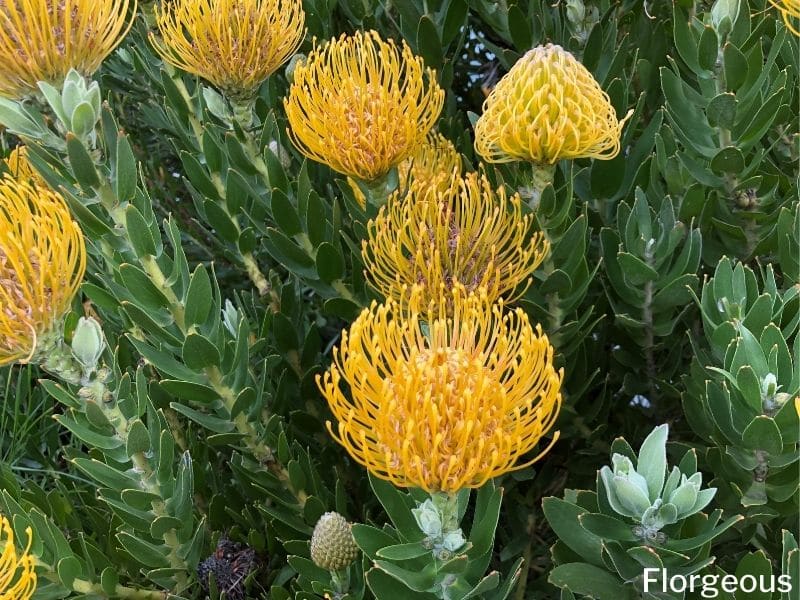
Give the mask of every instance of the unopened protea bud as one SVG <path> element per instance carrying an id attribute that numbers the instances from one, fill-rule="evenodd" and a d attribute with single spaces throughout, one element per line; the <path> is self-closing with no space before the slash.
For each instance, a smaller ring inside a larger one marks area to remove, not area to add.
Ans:
<path id="1" fill-rule="evenodd" d="M 351 526 L 343 516 L 335 512 L 327 512 L 321 516 L 314 528 L 311 540 L 311 558 L 316 565 L 329 571 L 339 571 L 344 569 L 354 561 L 359 551 L 351 531 Z"/>

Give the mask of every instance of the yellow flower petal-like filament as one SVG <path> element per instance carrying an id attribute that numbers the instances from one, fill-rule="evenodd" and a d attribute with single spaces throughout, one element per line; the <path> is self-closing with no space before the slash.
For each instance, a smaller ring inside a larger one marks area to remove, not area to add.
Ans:
<path id="1" fill-rule="evenodd" d="M 553 164 L 559 160 L 581 158 L 611 159 L 619 153 L 621 131 L 627 116 L 620 122 L 608 97 L 588 70 L 569 53 L 558 46 L 549 44 L 532 49 L 526 53 L 498 83 L 484 102 L 483 113 L 475 125 L 475 150 L 488 162 L 506 162 L 524 160 L 542 164 Z"/>
<path id="2" fill-rule="evenodd" d="M 326 164 L 337 172 L 365 181 L 373 181 L 410 156 L 421 146 L 443 107 L 444 93 L 435 81 L 435 72 L 425 67 L 421 58 L 414 56 L 405 42 L 399 47 L 391 40 L 383 41 L 375 31 L 358 32 L 351 36 L 345 35 L 313 50 L 305 62 L 295 69 L 289 94 L 284 103 L 290 126 L 288 133 L 294 145 L 308 158 Z"/>
<path id="3" fill-rule="evenodd" d="M 521 309 L 504 314 L 502 303 L 490 304 L 485 293 L 467 295 L 463 288 L 456 287 L 449 301 L 427 302 L 419 289 L 399 303 L 392 300 L 366 308 L 346 333 L 334 354 L 334 366 L 317 380 L 339 424 L 327 424 L 332 435 L 356 461 L 376 476 L 402 487 L 415 486 L 430 491 L 454 492 L 466 487 L 479 487 L 489 479 L 532 463 L 547 451 L 525 461 L 523 457 L 540 443 L 541 438 L 552 428 L 560 406 L 562 373 L 553 367 L 553 349 L 539 327 L 533 329 Z M 439 307 L 449 304 L 452 317 Z M 346 382 L 349 396 L 342 390 Z"/>
<path id="4" fill-rule="evenodd" d="M 770 4 L 771 4 L 780 11 L 786 26 L 793 34 L 800 36 L 800 30 L 798 26 L 797 20 L 800 20 L 800 0 L 770 0 Z"/>
<path id="5" fill-rule="evenodd" d="M 37 585 L 37 577 L 34 570 L 34 559 L 30 552 L 32 541 L 32 528 L 26 528 L 27 543 L 26 548 L 19 554 L 14 542 L 14 533 L 8 520 L 0 515 L 0 547 L 2 551 L 0 555 L 0 597 L 4 600 L 28 600 L 32 597 Z"/>
<path id="6" fill-rule="evenodd" d="M 65 201 L 53 191 L 6 175 L 0 182 L 0 365 L 29 360 L 35 351 L 37 338 L 52 331 L 68 310 L 81 282 L 86 267 L 86 254 L 82 231 L 72 219 Z"/>
<path id="7" fill-rule="evenodd" d="M 19 98 L 37 90 L 37 81 L 44 81 L 60 86 L 71 67 L 87 76 L 91 75 L 127 34 L 133 22 L 127 15 L 136 13 L 137 0 L 4 0 L 0 5 L 0 96 Z"/>
<path id="8" fill-rule="evenodd" d="M 262 83 L 295 53 L 305 34 L 304 24 L 305 18 L 301 0 L 175 0 L 168 3 L 162 3 L 161 9 L 155 12 L 160 38 L 151 33 L 151 41 L 156 50 L 166 62 L 180 69 L 201 77 L 210 82 L 235 99 L 251 98 Z"/>
<path id="9" fill-rule="evenodd" d="M 442 284 L 448 287 L 459 284 L 471 291 L 483 288 L 491 300 L 507 295 L 511 300 L 524 293 L 532 273 L 549 251 L 549 245 L 540 232 L 530 235 L 531 217 L 522 215 L 521 200 L 517 194 L 508 199 L 503 188 L 495 190 L 484 175 L 470 173 L 461 178 L 455 170 L 448 176 L 449 186 L 443 191 L 426 179 L 412 180 L 407 194 L 397 192 L 368 224 L 368 239 L 362 243 L 362 252 L 368 277 L 385 297 L 399 300 L 405 286 L 417 285 L 428 286 L 433 297 L 438 297 L 438 288 Z"/>

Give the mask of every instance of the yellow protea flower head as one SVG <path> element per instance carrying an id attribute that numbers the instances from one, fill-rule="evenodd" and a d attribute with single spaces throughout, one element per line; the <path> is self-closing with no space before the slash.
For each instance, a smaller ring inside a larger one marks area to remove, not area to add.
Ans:
<path id="1" fill-rule="evenodd" d="M 57 336 L 63 317 L 76 293 L 85 271 L 86 257 L 84 241 L 80 228 L 71 218 L 69 210 L 63 198 L 51 190 L 6 176 L 0 182 L 0 307 L 0 366 L 19 361 L 26 362 L 34 358 L 38 346 Z"/>
<path id="2" fill-rule="evenodd" d="M 441 192 L 426 179 L 412 180 L 407 194 L 396 193 L 367 225 L 368 238 L 362 242 L 362 253 L 368 277 L 376 288 L 387 298 L 400 299 L 406 287 L 421 285 L 434 300 L 441 285 L 449 289 L 461 284 L 469 293 L 482 287 L 491 302 L 504 295 L 513 300 L 525 292 L 532 273 L 548 254 L 549 244 L 540 231 L 530 236 L 531 216 L 522 214 L 520 197 L 517 193 L 508 199 L 504 188 L 495 189 L 484 174 L 470 173 L 462 177 L 455 171 L 448 176 L 448 188 Z"/>
<path id="3" fill-rule="evenodd" d="M 414 56 L 405 41 L 399 47 L 393 40 L 382 40 L 376 31 L 358 32 L 351 36 L 345 35 L 313 50 L 305 62 L 297 66 L 288 97 L 284 102 L 290 127 L 288 132 L 291 140 L 300 152 L 309 158 L 328 165 L 335 171 L 365 181 L 374 181 L 412 155 L 423 143 L 441 111 L 445 93 L 437 84 L 434 71 L 425 67 L 421 58 Z"/>
<path id="4" fill-rule="evenodd" d="M 152 43 L 165 62 L 207 80 L 233 99 L 247 99 L 253 97 L 262 83 L 295 53 L 305 34 L 305 14 L 302 7 L 302 0 L 174 0 L 163 4 L 155 11 L 156 22 L 161 35 L 160 39 L 151 33 Z"/>
<path id="5" fill-rule="evenodd" d="M 800 0 L 770 0 L 770 3 L 778 9 L 781 13 L 786 26 L 793 34 L 800 36 L 800 30 L 798 26 L 797 20 L 800 20 Z"/>
<path id="6" fill-rule="evenodd" d="M 26 528 L 26 534 L 28 538 L 27 546 L 22 553 L 18 554 L 14 541 L 14 533 L 8 520 L 0 514 L 0 600 L 28 600 L 32 597 L 37 585 L 37 577 L 34 571 L 34 559 L 30 552 L 32 541 L 32 528 Z"/>
<path id="7" fill-rule="evenodd" d="M 532 458 L 522 459 L 553 426 L 560 407 L 563 372 L 553 367 L 553 348 L 538 326 L 534 329 L 521 309 L 504 313 L 502 303 L 491 304 L 485 294 L 468 294 L 457 286 L 449 300 L 423 307 L 414 291 L 407 307 L 389 298 L 382 306 L 375 303 L 361 313 L 334 351 L 334 364 L 317 382 L 339 424 L 326 423 L 330 433 L 367 471 L 400 487 L 418 487 L 430 492 L 456 493 L 459 489 L 480 487 L 491 478 L 530 465 L 546 453 L 558 437 L 558 432 L 544 450 Z M 446 303 L 453 306 L 452 316 L 441 309 Z"/>
<path id="8" fill-rule="evenodd" d="M 424 183 L 439 192 L 443 192 L 449 189 L 454 172 L 460 174 L 462 166 L 461 155 L 450 140 L 438 133 L 432 132 L 414 154 L 398 165 L 398 189 L 404 191 L 408 189 L 412 181 Z M 363 209 L 366 205 L 366 198 L 355 180 L 348 176 L 348 182 L 357 200 Z"/>
<path id="9" fill-rule="evenodd" d="M 522 160 L 551 165 L 562 159 L 586 158 L 611 159 L 619 153 L 621 129 L 627 117 L 619 121 L 608 97 L 589 71 L 568 52 L 556 45 L 549 44 L 529 50 L 498 83 L 484 102 L 483 113 L 475 125 L 475 146 L 477 153 L 489 162 L 497 163 Z"/>
<path id="10" fill-rule="evenodd" d="M 132 25 L 133 19 L 128 20 L 129 7 L 135 15 L 137 0 L 3 0 L 0 4 L 0 96 L 18 99 L 37 90 L 37 81 L 44 81 L 60 87 L 68 72 L 73 68 L 85 76 L 91 75 L 126 35 Z"/>

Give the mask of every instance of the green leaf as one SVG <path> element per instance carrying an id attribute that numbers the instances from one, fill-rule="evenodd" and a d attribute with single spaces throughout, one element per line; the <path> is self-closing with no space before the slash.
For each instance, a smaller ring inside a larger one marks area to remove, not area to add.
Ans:
<path id="1" fill-rule="evenodd" d="M 185 300 L 185 309 L 184 314 L 186 326 L 205 324 L 208 318 L 213 304 L 213 294 L 211 282 L 207 270 L 204 265 L 200 264 L 196 268 L 191 277 Z"/>
<path id="2" fill-rule="evenodd" d="M 133 151 L 126 135 L 120 132 L 117 141 L 116 158 L 112 172 L 112 176 L 114 180 L 114 189 L 118 202 L 126 202 L 132 200 L 136 191 L 137 170 L 135 157 Z"/>
<path id="3" fill-rule="evenodd" d="M 76 458 L 71 462 L 79 469 L 94 479 L 102 485 L 117 490 L 139 487 L 139 482 L 102 462 L 92 459 Z"/>
<path id="4" fill-rule="evenodd" d="M 668 539 L 665 547 L 670 550 L 677 552 L 683 552 L 699 548 L 719 536 L 733 525 L 744 519 L 742 515 L 735 515 L 721 524 L 694 537 L 690 538 L 676 540 Z"/>
<path id="5" fill-rule="evenodd" d="M 640 285 L 650 281 L 656 281 L 659 277 L 659 273 L 639 258 L 627 252 L 619 252 L 617 258 L 626 278 L 634 285 Z"/>
<path id="6" fill-rule="evenodd" d="M 431 552 L 430 548 L 426 548 L 422 542 L 410 542 L 412 543 L 401 544 L 383 547 L 376 551 L 376 557 L 394 561 L 403 560 L 407 560 L 417 558 Z"/>
<path id="7" fill-rule="evenodd" d="M 153 545 L 126 532 L 120 532 L 115 535 L 122 547 L 135 561 L 146 566 L 154 568 L 165 568 L 169 566 L 169 562 L 166 557 L 164 549 Z"/>
<path id="8" fill-rule="evenodd" d="M 324 242 L 317 248 L 316 255 L 316 268 L 321 280 L 327 283 L 331 283 L 342 278 L 345 266 L 343 258 L 340 251 L 332 244 L 328 242 Z"/>
<path id="9" fill-rule="evenodd" d="M 72 418 L 66 414 L 54 415 L 55 420 L 79 439 L 92 447 L 102 450 L 113 450 L 122 446 L 122 441 L 115 435 L 110 435 L 95 431 L 86 425 L 86 424 Z"/>
<path id="10" fill-rule="evenodd" d="M 221 361 L 220 352 L 212 342 L 200 334 L 192 333 L 187 336 L 184 342 L 182 352 L 183 360 L 188 367 L 198 372 L 210 367 L 215 367 L 219 365 Z"/>
<path id="11" fill-rule="evenodd" d="M 412 590 L 418 592 L 426 592 L 432 588 L 436 580 L 436 568 L 434 564 L 430 562 L 423 570 L 412 571 L 408 570 L 386 561 L 376 560 L 374 563 L 375 567 L 383 571 L 396 579 Z"/>
<path id="12" fill-rule="evenodd" d="M 132 246 L 137 256 L 141 258 L 149 255 L 153 256 L 157 255 L 156 244 L 146 220 L 140 211 L 133 205 L 128 205 L 125 210 L 125 227 Z"/>
<path id="13" fill-rule="evenodd" d="M 630 597 L 622 582 L 616 577 L 596 566 L 585 563 L 568 563 L 555 567 L 549 574 L 548 581 L 557 587 L 566 589 L 575 594 L 582 594 L 598 600 L 622 600 Z"/>
<path id="14" fill-rule="evenodd" d="M 423 58 L 427 66 L 440 71 L 443 64 L 442 44 L 435 24 L 428 15 L 424 15 L 419 19 L 416 37 L 416 45 L 419 53 Z"/>
<path id="15" fill-rule="evenodd" d="M 715 69 L 719 47 L 718 40 L 716 33 L 712 27 L 706 26 L 701 34 L 698 46 L 698 62 L 701 67 L 709 72 Z"/>
<path id="16" fill-rule="evenodd" d="M 274 220 L 280 231 L 289 238 L 302 233 L 302 225 L 297 211 L 285 193 L 279 189 L 275 189 L 272 193 L 271 198 L 271 209 Z"/>
<path id="17" fill-rule="evenodd" d="M 131 264 L 123 263 L 119 268 L 119 273 L 125 286 L 137 304 L 146 309 L 157 310 L 170 307 L 170 303 L 161 291 L 154 284 L 147 274 L 140 268 Z"/>
<path id="18" fill-rule="evenodd" d="M 718 127 L 731 130 L 735 121 L 737 109 L 737 103 L 736 96 L 731 93 L 722 93 L 711 99 L 706 109 L 706 113 L 709 123 L 713 127 Z"/>
<path id="19" fill-rule="evenodd" d="M 772 573 L 772 566 L 770 560 L 762 549 L 757 552 L 748 553 L 738 563 L 735 573 L 740 582 L 745 575 L 754 577 L 757 580 L 768 582 Z M 771 591 L 761 591 L 758 585 L 756 589 L 750 592 L 745 592 L 740 589 L 734 594 L 736 600 L 770 600 L 774 597 Z"/>
<path id="20" fill-rule="evenodd" d="M 712 170 L 717 173 L 739 173 L 745 168 L 745 159 L 740 149 L 731 146 L 721 149 L 712 159 L 710 165 Z"/>
<path id="21" fill-rule="evenodd" d="M 193 409 L 181 403 L 173 402 L 169 406 L 177 412 L 185 416 L 210 431 L 217 433 L 230 433 L 236 426 L 230 421 L 226 419 L 222 419 Z"/>
<path id="22" fill-rule="evenodd" d="M 751 421 L 742 434 L 742 438 L 746 447 L 753 450 L 762 450 L 771 455 L 779 455 L 783 449 L 783 442 L 780 430 L 773 419 L 763 415 L 759 415 Z"/>
<path id="23" fill-rule="evenodd" d="M 420 541 L 425 537 L 416 522 L 411 510 L 414 504 L 410 498 L 393 485 L 370 474 L 369 479 L 373 491 L 394 525 L 406 540 L 413 541 Z"/>
<path id="24" fill-rule="evenodd" d="M 651 502 L 655 501 L 659 496 L 663 487 L 667 469 L 666 448 L 666 443 L 668 435 L 668 425 L 664 424 L 653 429 L 643 442 L 638 455 L 638 461 L 635 470 L 646 479 Z"/>
<path id="25" fill-rule="evenodd" d="M 546 519 L 557 536 L 572 550 L 584 559 L 599 567 L 603 565 L 601 556 L 602 546 L 602 540 L 597 536 L 588 532 L 581 526 L 579 519 L 581 515 L 589 513 L 589 511 L 567 501 L 554 497 L 546 497 L 542 503 L 543 511 Z"/>
<path id="26" fill-rule="evenodd" d="M 80 139 L 71 133 L 67 133 L 66 138 L 67 151 L 70 165 L 75 178 L 81 186 L 87 189 L 91 189 L 99 186 L 99 177 L 93 160 Z"/>
<path id="27" fill-rule="evenodd" d="M 225 241 L 235 244 L 239 236 L 239 230 L 238 226 L 231 217 L 219 203 L 218 201 L 207 198 L 203 205 L 210 224 L 214 227 L 215 232 Z"/>
<path id="28" fill-rule="evenodd" d="M 208 404 L 219 399 L 219 394 L 212 388 L 202 384 L 181 380 L 162 379 L 159 383 L 159 386 L 169 393 L 179 398 L 186 400 L 203 404 Z"/>
<path id="29" fill-rule="evenodd" d="M 397 545 L 397 539 L 391 536 L 385 531 L 376 528 L 372 526 L 358 523 L 354 523 L 351 528 L 355 542 L 369 559 L 374 560 L 377 554 L 380 549 L 389 546 Z"/>
<path id="30" fill-rule="evenodd" d="M 618 519 L 599 513 L 586 513 L 578 516 L 578 521 L 588 532 L 604 540 L 612 540 L 632 542 L 637 540 L 632 531 L 632 526 Z"/>
<path id="31" fill-rule="evenodd" d="M 75 579 L 82 578 L 83 575 L 80 562 L 73 555 L 59 560 L 56 567 L 58 577 L 64 586 L 70 590 Z M 13 575 L 13 569 L 10 574 Z"/>
<path id="32" fill-rule="evenodd" d="M 126 449 L 128 456 L 133 456 L 134 454 L 146 452 L 150 450 L 150 435 L 142 420 L 136 419 L 131 423 L 129 428 Z"/>
<path id="33" fill-rule="evenodd" d="M 728 90 L 734 91 L 739 89 L 747 79 L 748 75 L 748 63 L 744 54 L 735 46 L 731 42 L 727 42 L 723 49 L 724 73 L 726 86 Z"/>

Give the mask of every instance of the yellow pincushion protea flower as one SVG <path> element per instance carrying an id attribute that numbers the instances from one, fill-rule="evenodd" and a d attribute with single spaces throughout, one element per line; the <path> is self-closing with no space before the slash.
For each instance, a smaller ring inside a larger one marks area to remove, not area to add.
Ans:
<path id="1" fill-rule="evenodd" d="M 67 205 L 59 195 L 48 189 L 15 179 L 7 175 L 0 182 L 0 308 L 0 366 L 16 362 L 27 362 L 34 358 L 38 346 L 59 335 L 58 329 L 80 284 L 85 270 L 86 258 L 84 241 L 80 228 L 71 218 Z"/>
<path id="2" fill-rule="evenodd" d="M 368 238 L 362 242 L 362 253 L 369 279 L 385 297 L 399 300 L 407 287 L 420 284 L 436 299 L 441 284 L 448 289 L 461 284 L 469 293 L 483 287 L 491 302 L 506 294 L 511 300 L 524 293 L 532 273 L 547 255 L 549 244 L 540 232 L 529 236 L 531 215 L 522 215 L 520 196 L 516 194 L 508 198 L 503 188 L 495 189 L 484 175 L 469 173 L 463 178 L 453 171 L 450 175 L 447 189 L 442 193 L 424 179 L 412 181 L 407 195 L 395 194 L 367 226 Z"/>
<path id="3" fill-rule="evenodd" d="M 402 162 L 398 167 L 398 189 L 404 191 L 408 189 L 412 181 L 424 184 L 438 192 L 444 192 L 450 187 L 454 171 L 460 174 L 462 166 L 461 155 L 450 141 L 439 133 L 431 133 L 425 142 L 413 155 Z M 362 208 L 366 206 L 366 198 L 357 183 L 353 178 L 348 177 L 348 182 L 358 202 Z"/>
<path id="4" fill-rule="evenodd" d="M 610 159 L 619 154 L 621 129 L 627 117 L 619 121 L 608 97 L 588 70 L 569 53 L 556 45 L 549 44 L 529 50 L 498 83 L 484 102 L 483 113 L 475 125 L 475 150 L 487 161 L 497 163 L 522 160 L 551 166 L 561 159 L 587 158 Z"/>
<path id="5" fill-rule="evenodd" d="M 37 90 L 37 81 L 45 81 L 59 87 L 72 67 L 86 77 L 91 75 L 126 35 L 133 23 L 133 19 L 128 20 L 129 8 L 135 16 L 137 1 L 133 0 L 3 0 L 0 4 L 0 96 L 18 99 Z"/>
<path id="6" fill-rule="evenodd" d="M 781 13 L 786 26 L 793 34 L 800 36 L 800 30 L 795 21 L 800 19 L 800 0 L 770 0 L 770 3 L 778 9 Z"/>
<path id="7" fill-rule="evenodd" d="M 313 50 L 305 62 L 297 66 L 288 97 L 284 102 L 290 127 L 288 133 L 296 148 L 308 158 L 326 164 L 337 172 L 365 181 L 375 181 L 418 150 L 440 114 L 444 100 L 444 92 L 436 82 L 434 71 L 425 67 L 421 58 L 414 56 L 405 42 L 399 47 L 391 40 L 382 40 L 376 31 L 358 32 L 351 36 L 345 35 Z"/>
<path id="8" fill-rule="evenodd" d="M 455 288 L 449 301 L 436 302 L 436 306 L 453 305 L 452 317 L 431 305 L 420 311 L 415 292 L 409 302 L 410 311 L 393 300 L 365 309 L 342 338 L 334 354 L 334 364 L 317 382 L 339 424 L 326 423 L 330 433 L 367 471 L 400 487 L 418 487 L 430 492 L 456 493 L 459 489 L 480 487 L 490 478 L 531 465 L 546 453 L 558 437 L 557 431 L 545 449 L 534 457 L 523 459 L 552 427 L 560 409 L 562 373 L 553 367 L 553 349 L 539 327 L 533 328 L 521 308 L 504 314 L 502 303 L 490 304 L 486 295 L 467 295 L 462 288 Z"/>
<path id="9" fill-rule="evenodd" d="M 209 81 L 233 99 L 248 99 L 255 95 L 260 85 L 295 53 L 305 34 L 305 14 L 302 7 L 302 0 L 175 0 L 164 4 L 155 14 L 161 38 L 151 34 L 151 40 L 156 50 L 167 63 Z"/>
<path id="10" fill-rule="evenodd" d="M 0 577 L 0 600 L 28 600 L 32 597 L 37 585 L 37 577 L 34 571 L 34 557 L 29 553 L 32 542 L 32 530 L 27 527 L 26 532 L 28 539 L 27 545 L 22 553 L 18 555 L 14 540 L 14 533 L 8 520 L 0 515 Z"/>

